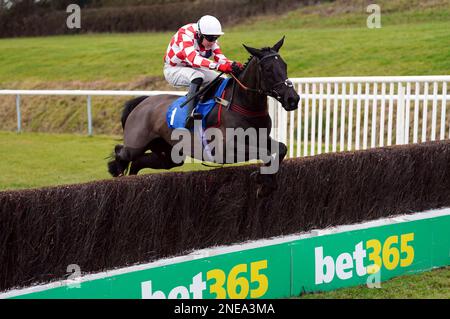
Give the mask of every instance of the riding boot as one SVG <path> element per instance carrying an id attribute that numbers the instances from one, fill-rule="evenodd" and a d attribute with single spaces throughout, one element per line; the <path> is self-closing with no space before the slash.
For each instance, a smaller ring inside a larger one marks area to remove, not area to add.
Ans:
<path id="1" fill-rule="evenodd" d="M 185 121 L 185 128 L 189 129 L 193 128 L 194 124 L 194 120 L 200 119 L 202 118 L 201 114 L 197 113 L 193 113 L 196 105 L 198 101 L 198 97 L 195 97 L 183 107 L 187 107 L 187 115 Z M 203 82 L 203 78 L 197 78 L 193 80 L 192 79 L 186 99 L 189 99 L 197 93 L 200 87 Z"/>

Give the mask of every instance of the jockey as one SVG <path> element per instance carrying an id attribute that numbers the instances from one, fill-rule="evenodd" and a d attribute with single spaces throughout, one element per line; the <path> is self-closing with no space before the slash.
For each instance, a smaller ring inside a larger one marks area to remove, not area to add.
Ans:
<path id="1" fill-rule="evenodd" d="M 242 64 L 238 62 L 234 62 L 226 58 L 222 53 L 217 40 L 223 34 L 220 22 L 217 18 L 209 15 L 205 15 L 199 19 L 198 23 L 191 23 L 181 27 L 172 38 L 166 52 L 164 59 L 164 75 L 166 80 L 174 86 L 180 86 L 189 87 L 187 98 L 188 99 L 197 93 L 201 85 L 210 83 L 217 75 L 216 71 L 223 72 L 227 74 L 242 69 Z M 185 127 L 190 129 L 193 125 L 193 110 L 197 102 L 195 98 L 185 105 L 188 109 L 188 114 L 185 120 Z M 212 56 L 214 61 L 207 59 Z"/>

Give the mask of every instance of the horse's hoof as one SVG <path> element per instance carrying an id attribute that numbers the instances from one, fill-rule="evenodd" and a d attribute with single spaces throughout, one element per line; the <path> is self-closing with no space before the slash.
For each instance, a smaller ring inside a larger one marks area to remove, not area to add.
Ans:
<path id="1" fill-rule="evenodd" d="M 118 144 L 116 146 L 115 144 L 114 152 L 117 156 L 123 148 L 124 146 L 125 145 Z"/>

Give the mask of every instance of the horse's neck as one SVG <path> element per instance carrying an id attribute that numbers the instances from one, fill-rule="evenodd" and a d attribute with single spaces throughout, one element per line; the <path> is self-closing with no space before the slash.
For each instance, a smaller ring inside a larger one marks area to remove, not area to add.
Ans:
<path id="1" fill-rule="evenodd" d="M 246 90 L 236 83 L 235 86 L 235 91 L 236 91 L 234 95 L 233 104 L 236 104 L 250 111 L 256 112 L 265 111 L 267 108 L 267 98 L 265 95 L 250 91 Z M 256 89 L 260 89 L 259 85 L 260 85 L 258 65 L 257 64 L 256 59 L 253 58 L 249 63 L 246 69 L 239 78 L 239 81 L 244 85 L 249 88 Z"/>

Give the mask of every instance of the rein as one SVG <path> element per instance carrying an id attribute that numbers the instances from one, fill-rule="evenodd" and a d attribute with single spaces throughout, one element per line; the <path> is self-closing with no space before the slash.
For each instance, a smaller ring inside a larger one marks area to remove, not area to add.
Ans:
<path id="1" fill-rule="evenodd" d="M 218 82 L 221 77 L 221 75 L 224 73 L 222 72 L 207 85 L 202 88 L 196 93 L 180 105 L 180 108 L 184 107 L 185 105 L 193 99 L 199 96 L 200 96 L 216 83 Z"/>
<path id="2" fill-rule="evenodd" d="M 257 92 L 255 93 L 263 94 L 264 92 L 260 89 L 256 89 L 250 88 L 241 83 L 237 77 L 232 73 L 230 73 L 231 75 L 239 86 L 246 91 Z"/>

